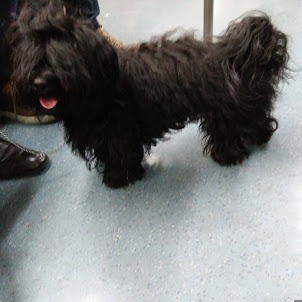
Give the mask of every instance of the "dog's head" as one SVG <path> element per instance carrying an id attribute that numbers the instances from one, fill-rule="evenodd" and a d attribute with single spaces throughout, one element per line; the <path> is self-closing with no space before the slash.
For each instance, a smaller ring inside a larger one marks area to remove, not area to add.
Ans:
<path id="1" fill-rule="evenodd" d="M 92 114 L 91 106 L 105 107 L 112 98 L 115 83 L 118 76 L 118 61 L 116 53 L 113 48 L 102 35 L 96 33 L 89 21 L 74 15 L 67 14 L 64 6 L 51 2 L 43 8 L 24 7 L 17 20 L 12 26 L 8 34 L 8 40 L 12 70 L 12 80 L 15 84 L 17 93 L 21 102 L 28 105 L 41 106 L 62 118 L 67 115 L 80 115 L 86 111 Z"/>

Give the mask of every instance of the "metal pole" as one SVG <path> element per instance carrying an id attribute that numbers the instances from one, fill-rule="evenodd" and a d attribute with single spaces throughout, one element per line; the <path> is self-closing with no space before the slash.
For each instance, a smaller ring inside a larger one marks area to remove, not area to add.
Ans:
<path id="1" fill-rule="evenodd" d="M 214 0 L 204 0 L 204 41 L 212 41 L 213 35 L 213 12 Z"/>

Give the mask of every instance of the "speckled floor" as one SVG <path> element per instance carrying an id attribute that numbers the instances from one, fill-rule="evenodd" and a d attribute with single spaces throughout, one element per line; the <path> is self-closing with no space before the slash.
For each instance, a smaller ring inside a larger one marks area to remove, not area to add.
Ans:
<path id="1" fill-rule="evenodd" d="M 281 302 L 302 299 L 302 101 L 302 76 L 297 72 L 289 84 L 284 86 L 276 106 L 276 115 L 281 125 L 267 147 L 255 150 L 249 159 L 241 167 L 221 168 L 208 157 L 203 156 L 196 125 L 191 125 L 154 149 L 154 153 L 162 160 L 161 166 L 148 168 L 146 178 L 125 190 L 110 190 L 103 185 L 96 171 L 88 172 L 83 161 L 74 156 L 66 146 L 51 158 L 52 164 L 43 175 L 16 181 L 0 181 L 0 302 L 147 302 L 152 301 L 165 302 L 254 301 Z M 179 25 L 202 30 L 203 18 L 202 1 L 161 0 L 145 1 L 134 0 L 112 1 L 106 0 L 101 3 L 101 21 L 107 30 L 126 43 L 135 42 Z M 251 9 L 262 9 L 271 14 L 275 23 L 290 36 L 291 66 L 297 69 L 302 66 L 302 2 L 298 0 L 281 1 L 273 0 L 224 1 L 215 0 L 214 31 L 219 34 L 230 20 Z M 5 126 L 6 132 L 22 144 L 40 150 L 51 149 L 63 140 L 62 129 L 59 125 L 33 126 L 10 124 Z"/>

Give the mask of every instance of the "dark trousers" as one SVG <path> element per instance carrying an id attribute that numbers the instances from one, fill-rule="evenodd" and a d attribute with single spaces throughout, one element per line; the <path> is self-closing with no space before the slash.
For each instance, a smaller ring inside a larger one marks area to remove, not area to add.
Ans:
<path id="1" fill-rule="evenodd" d="M 3 83 L 9 79 L 10 73 L 7 54 L 5 50 L 4 43 L 4 37 L 7 30 L 11 24 L 14 20 L 16 15 L 17 5 L 18 0 L 0 0 L 0 85 L 4 84 Z"/>
<path id="2" fill-rule="evenodd" d="M 87 17 L 89 18 L 96 28 L 99 26 L 97 19 L 96 19 L 100 12 L 98 2 L 97 0 L 79 0 L 76 2 L 78 2 L 81 9 L 82 14 Z"/>

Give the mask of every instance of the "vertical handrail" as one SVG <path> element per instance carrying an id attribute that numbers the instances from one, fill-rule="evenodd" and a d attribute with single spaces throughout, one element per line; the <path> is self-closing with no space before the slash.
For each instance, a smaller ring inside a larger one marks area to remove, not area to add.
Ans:
<path id="1" fill-rule="evenodd" d="M 204 0 L 204 41 L 212 41 L 213 35 L 213 16 L 214 0 Z"/>

